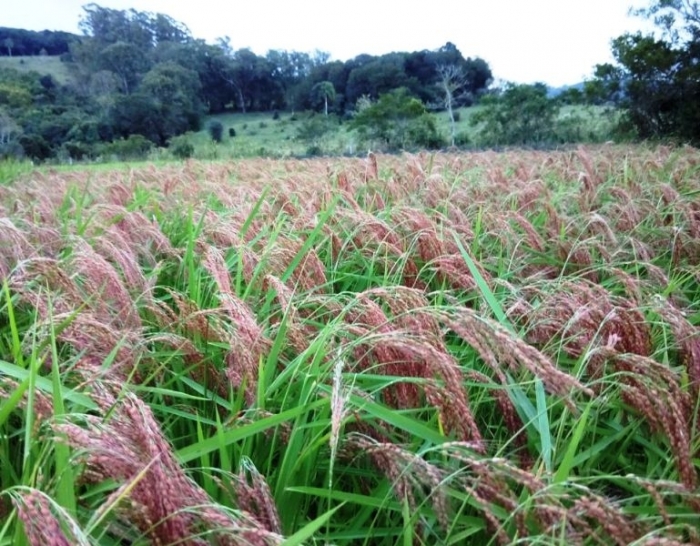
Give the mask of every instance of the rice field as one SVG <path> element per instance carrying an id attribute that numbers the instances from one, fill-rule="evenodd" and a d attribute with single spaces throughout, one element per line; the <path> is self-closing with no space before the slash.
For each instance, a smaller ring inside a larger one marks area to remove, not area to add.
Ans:
<path id="1" fill-rule="evenodd" d="M 566 151 L 412 155 L 299 161 L 249 160 L 221 163 L 194 162 L 116 170 L 30 171 L 0 188 L 0 545 L 250 545 L 700 544 L 699 434 L 700 348 L 700 151 L 689 148 L 599 146 Z"/>

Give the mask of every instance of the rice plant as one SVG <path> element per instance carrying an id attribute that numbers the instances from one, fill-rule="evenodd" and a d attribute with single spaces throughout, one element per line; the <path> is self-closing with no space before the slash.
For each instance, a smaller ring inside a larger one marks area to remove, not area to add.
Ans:
<path id="1" fill-rule="evenodd" d="M 224 544 L 700 544 L 699 418 L 700 370 L 700 154 L 694 149 L 601 146 L 562 151 L 382 156 L 345 160 L 194 162 L 116 170 L 28 170 L 0 189 L 0 544 Z"/>

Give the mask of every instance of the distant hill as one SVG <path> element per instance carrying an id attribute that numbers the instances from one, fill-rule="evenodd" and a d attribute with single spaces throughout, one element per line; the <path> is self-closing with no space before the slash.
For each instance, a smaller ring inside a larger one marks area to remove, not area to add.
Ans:
<path id="1" fill-rule="evenodd" d="M 71 77 L 67 64 L 61 61 L 60 56 L 22 56 L 4 57 L 0 56 L 0 68 L 11 68 L 23 72 L 37 72 L 42 75 L 51 75 L 58 84 L 65 84 L 69 82 Z"/>

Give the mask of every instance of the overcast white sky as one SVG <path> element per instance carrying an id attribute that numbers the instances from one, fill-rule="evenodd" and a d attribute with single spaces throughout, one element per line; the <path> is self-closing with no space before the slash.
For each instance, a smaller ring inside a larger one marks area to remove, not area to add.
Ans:
<path id="1" fill-rule="evenodd" d="M 434 0 L 418 2 L 411 0 L 224 0 L 102 0 L 95 3 L 105 7 L 164 13 L 187 25 L 194 36 L 211 42 L 217 37 L 228 35 L 234 48 L 249 47 L 260 55 L 271 49 L 310 51 L 318 49 L 330 52 L 334 59 L 346 60 L 361 53 L 380 54 L 392 51 L 409 51 L 438 48 L 448 41 L 453 42 L 465 56 L 479 56 L 488 62 L 496 78 L 521 83 L 540 81 L 556 86 L 575 83 L 590 75 L 595 64 L 610 61 L 610 40 L 626 31 L 634 31 L 644 27 L 644 21 L 626 16 L 630 5 L 646 5 L 644 0 Z M 78 32 L 77 26 L 85 0 L 0 0 L 0 26 L 16 27 L 36 30 L 48 29 Z"/>

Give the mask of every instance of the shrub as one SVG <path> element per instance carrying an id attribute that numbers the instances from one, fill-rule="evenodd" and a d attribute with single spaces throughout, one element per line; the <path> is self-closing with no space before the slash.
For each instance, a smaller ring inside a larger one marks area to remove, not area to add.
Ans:
<path id="1" fill-rule="evenodd" d="M 212 140 L 218 143 L 222 142 L 223 132 L 223 126 L 221 122 L 214 120 L 209 123 L 208 130 Z"/>
<path id="2" fill-rule="evenodd" d="M 323 154 L 323 150 L 320 146 L 316 145 L 310 145 L 306 150 L 305 155 L 308 157 L 315 157 L 322 156 Z"/>
<path id="3" fill-rule="evenodd" d="M 10 159 L 14 160 L 24 158 L 24 149 L 18 141 L 14 140 L 7 143 L 0 143 L 0 160 L 5 160 Z"/>
<path id="4" fill-rule="evenodd" d="M 27 156 L 35 160 L 42 161 L 51 157 L 52 153 L 51 147 L 48 143 L 42 136 L 35 134 L 26 134 L 19 137 L 19 142 Z"/>
<path id="5" fill-rule="evenodd" d="M 236 133 L 235 128 L 231 127 L 228 130 L 229 137 L 232 138 L 236 136 Z"/>
<path id="6" fill-rule="evenodd" d="M 310 117 L 303 121 L 301 125 L 297 129 L 297 138 L 311 144 L 317 145 L 321 139 L 336 128 L 338 124 L 336 116 L 332 115 L 327 117 L 323 116 L 314 117 Z"/>
<path id="7" fill-rule="evenodd" d="M 351 128 L 357 130 L 361 139 L 373 142 L 377 145 L 390 150 L 397 150 L 415 147 L 424 147 L 431 148 L 440 147 L 443 143 L 437 129 L 434 117 L 428 113 L 423 103 L 418 99 L 410 95 L 407 89 L 402 88 L 383 95 L 375 103 L 367 102 L 362 99 L 358 100 L 358 111 L 350 124 Z"/>
<path id="8" fill-rule="evenodd" d="M 78 160 L 83 160 L 87 158 L 91 155 L 92 150 L 89 145 L 79 141 L 70 141 L 63 143 L 62 147 L 65 152 L 71 159 Z"/>
<path id="9" fill-rule="evenodd" d="M 186 159 L 192 157 L 194 154 L 194 147 L 188 134 L 170 138 L 168 148 L 174 157 L 181 159 Z"/>
<path id="10" fill-rule="evenodd" d="M 455 145 L 458 146 L 467 146 L 471 144 L 471 139 L 469 133 L 465 131 L 462 131 L 455 136 Z"/>
<path id="11" fill-rule="evenodd" d="M 98 148 L 99 153 L 103 155 L 114 156 L 122 160 L 134 160 L 145 159 L 154 146 L 153 142 L 140 135 L 131 135 L 126 139 L 121 138 L 109 143 L 104 144 Z M 67 152 L 73 157 L 74 150 L 67 149 Z"/>
<path id="12" fill-rule="evenodd" d="M 497 94 L 484 97 L 480 104 L 484 107 L 470 118 L 471 126 L 478 126 L 477 134 L 478 144 L 485 146 L 521 145 L 545 145 L 554 143 L 557 139 L 555 131 L 560 108 L 559 103 L 547 97 L 547 87 L 543 84 L 539 83 L 532 85 L 524 85 L 509 84 Z"/>

